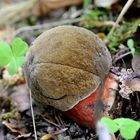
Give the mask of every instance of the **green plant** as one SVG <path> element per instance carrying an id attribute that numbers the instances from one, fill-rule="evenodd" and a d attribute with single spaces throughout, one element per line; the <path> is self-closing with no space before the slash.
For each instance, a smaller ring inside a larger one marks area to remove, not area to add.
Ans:
<path id="1" fill-rule="evenodd" d="M 12 41 L 11 46 L 11 47 L 4 41 L 0 41 L 0 66 L 6 66 L 6 69 L 7 67 L 9 73 L 11 74 L 15 74 L 17 70 L 24 62 L 24 56 L 28 50 L 28 44 L 25 42 L 20 38 L 16 38 Z"/>
<path id="2" fill-rule="evenodd" d="M 134 139 L 135 135 L 136 137 L 136 133 L 140 128 L 140 123 L 131 119 L 125 118 L 118 118 L 113 120 L 109 118 L 105 117 L 104 116 L 101 120 L 101 122 L 105 124 L 108 128 L 110 133 L 114 133 L 118 131 L 119 130 L 121 135 L 123 138 L 129 140 L 127 139 L 131 140 L 129 139 Z"/>
<path id="3" fill-rule="evenodd" d="M 130 37 L 135 33 L 138 26 L 140 22 L 140 19 L 136 20 L 132 21 L 134 22 L 130 21 L 126 21 L 122 23 L 120 27 L 119 27 L 110 35 L 106 36 L 107 41 L 108 39 L 109 45 L 108 43 L 108 48 L 112 51 L 116 50 L 118 48 L 119 44 L 123 43 L 126 39 Z M 133 55 L 134 49 L 130 52 L 132 52 Z"/>
<path id="4" fill-rule="evenodd" d="M 92 0 L 84 0 L 83 3 L 83 7 L 85 8 L 89 6 L 91 4 Z"/>
<path id="5" fill-rule="evenodd" d="M 128 39 L 127 42 L 127 46 L 128 46 L 130 50 L 132 55 L 134 56 L 134 55 L 136 51 L 135 47 L 135 43 L 133 39 Z"/>
<path id="6" fill-rule="evenodd" d="M 103 17 L 101 19 L 103 20 L 107 19 L 107 15 L 105 11 L 103 10 L 99 10 L 101 9 L 94 8 L 94 9 L 87 12 L 84 16 L 86 19 L 96 20 L 100 20 L 100 16 L 101 17 Z"/>
<path id="7" fill-rule="evenodd" d="M 94 8 L 94 9 L 88 11 L 81 16 L 81 17 L 83 20 L 81 22 L 82 26 L 86 27 L 87 28 L 91 28 L 95 27 L 95 22 L 99 21 L 97 22 L 106 21 L 108 18 L 107 12 L 103 9 Z"/>

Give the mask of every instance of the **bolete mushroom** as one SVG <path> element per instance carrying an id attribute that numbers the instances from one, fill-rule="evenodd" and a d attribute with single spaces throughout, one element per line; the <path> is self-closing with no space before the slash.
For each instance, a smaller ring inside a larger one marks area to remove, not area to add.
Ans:
<path id="1" fill-rule="evenodd" d="M 88 127 L 92 127 L 94 123 L 94 105 L 98 92 L 101 87 L 101 83 L 104 83 L 102 99 L 106 102 L 108 102 L 109 94 L 109 89 L 114 82 L 113 82 L 112 76 L 109 72 L 111 65 L 111 56 L 105 45 L 103 43 L 95 34 L 88 30 L 80 27 L 66 25 L 64 26 L 59 26 L 44 32 L 35 40 L 30 48 L 25 60 L 24 70 L 25 76 L 28 84 L 31 89 L 32 94 L 34 99 L 41 103 L 41 104 L 53 106 L 53 107 L 62 111 L 70 118 L 82 125 Z"/>

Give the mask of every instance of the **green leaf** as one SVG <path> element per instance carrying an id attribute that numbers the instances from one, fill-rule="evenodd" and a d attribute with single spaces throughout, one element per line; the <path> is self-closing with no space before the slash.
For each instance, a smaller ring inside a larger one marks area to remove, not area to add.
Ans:
<path id="1" fill-rule="evenodd" d="M 101 122 L 105 124 L 108 128 L 110 132 L 110 133 L 114 133 L 118 131 L 118 129 L 119 129 L 117 125 L 112 119 L 106 117 L 102 117 L 104 118 L 101 118 Z"/>
<path id="2" fill-rule="evenodd" d="M 18 69 L 24 62 L 24 57 L 19 57 L 17 58 L 13 57 L 8 65 L 8 72 L 12 75 L 16 73 Z"/>
<path id="3" fill-rule="evenodd" d="M 7 67 L 8 71 L 11 75 L 15 74 L 17 70 L 17 65 L 14 57 L 13 57 Z"/>
<path id="4" fill-rule="evenodd" d="M 129 127 L 130 125 L 131 129 L 136 130 L 138 130 L 140 127 L 140 123 L 134 120 L 127 118 L 116 118 L 118 119 L 114 119 L 114 123 L 115 122 L 119 125 L 120 129 L 122 127 Z"/>
<path id="5" fill-rule="evenodd" d="M 127 42 L 127 45 L 131 51 L 132 55 L 134 56 L 134 55 L 136 51 L 134 41 L 133 39 L 129 39 Z"/>
<path id="6" fill-rule="evenodd" d="M 139 129 L 140 127 L 140 123 L 131 119 L 125 118 L 117 118 L 119 119 L 114 119 L 114 123 L 115 121 L 118 125 L 120 129 L 121 136 L 126 139 L 133 139 L 135 137 L 136 133 Z"/>
<path id="7" fill-rule="evenodd" d="M 28 46 L 26 42 L 25 43 L 22 39 L 18 38 L 15 38 L 12 43 L 12 48 L 10 48 L 10 47 L 6 42 L 2 41 L 0 41 L 0 66 L 5 66 L 7 65 L 8 70 L 10 74 L 15 74 L 17 70 L 24 62 L 24 55 L 27 51 L 28 50 Z"/>
<path id="8" fill-rule="evenodd" d="M 25 42 L 20 38 L 15 38 L 12 43 L 12 50 L 15 57 L 19 57 L 24 55 L 28 50 L 28 44 Z"/>
<path id="9" fill-rule="evenodd" d="M 9 63 L 11 58 L 12 58 L 12 52 L 10 47 L 6 42 L 2 41 L 0 41 L 0 66 L 4 66 L 8 64 Z"/>
<path id="10" fill-rule="evenodd" d="M 130 139 L 128 140 L 133 139 L 134 139 L 136 135 L 136 131 L 132 130 L 132 128 L 121 128 L 120 131 L 121 136 L 125 139 Z"/>
<path id="11" fill-rule="evenodd" d="M 16 58 L 16 63 L 19 69 L 20 65 L 21 67 L 24 62 L 24 56 L 23 56 Z"/>
<path id="12" fill-rule="evenodd" d="M 129 39 L 127 42 L 128 47 L 133 48 L 134 47 L 134 43 L 133 39 Z"/>

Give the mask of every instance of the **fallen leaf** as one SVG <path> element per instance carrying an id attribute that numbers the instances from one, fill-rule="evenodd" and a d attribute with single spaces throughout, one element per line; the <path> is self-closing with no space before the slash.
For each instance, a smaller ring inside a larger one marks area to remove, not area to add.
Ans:
<path id="1" fill-rule="evenodd" d="M 31 133 L 26 133 L 28 134 L 23 134 L 16 137 L 18 139 L 23 138 L 27 138 L 31 136 Z"/>
<path id="2" fill-rule="evenodd" d="M 65 128 L 58 130 L 54 132 L 46 134 L 47 135 L 42 136 L 40 140 L 50 140 L 50 139 L 54 137 L 52 136 L 58 135 L 66 131 L 68 128 Z"/>
<path id="3" fill-rule="evenodd" d="M 127 95 L 136 91 L 140 91 L 140 79 L 138 78 L 133 78 L 135 79 L 127 80 L 122 81 L 121 91 L 119 92 L 123 92 L 122 93 L 126 95 L 124 96 L 129 96 Z"/>
<path id="4" fill-rule="evenodd" d="M 140 91 L 140 85 L 139 87 L 140 83 L 140 75 L 138 73 L 134 72 L 131 70 L 125 70 L 121 71 L 119 78 L 120 83 L 119 87 L 120 85 L 120 92 L 119 90 L 120 95 L 124 98 L 129 99 L 129 95 L 134 92 L 136 91 Z"/>
<path id="5" fill-rule="evenodd" d="M 8 86 L 18 85 L 26 82 L 25 81 L 25 80 L 23 76 L 22 70 L 23 69 L 19 68 L 16 74 L 12 75 L 10 75 L 8 71 L 5 69 L 3 72 L 3 79 L 1 81 L 3 82 Z"/>
<path id="6" fill-rule="evenodd" d="M 49 140 L 53 137 L 52 134 L 47 134 L 42 137 L 41 138 L 40 140 Z"/>
<path id="7" fill-rule="evenodd" d="M 8 121 L 4 121 L 1 123 L 7 127 L 7 128 L 11 130 L 11 132 L 21 134 L 21 135 L 24 134 L 20 131 L 14 128 L 13 128 L 12 124 L 7 122 Z"/>
<path id="8" fill-rule="evenodd" d="M 10 95 L 14 102 L 15 101 L 16 102 L 18 110 L 21 112 L 22 112 L 26 110 L 30 109 L 30 103 L 29 98 L 28 89 L 26 85 L 27 84 L 24 84 L 16 86 L 13 88 L 13 93 Z"/>

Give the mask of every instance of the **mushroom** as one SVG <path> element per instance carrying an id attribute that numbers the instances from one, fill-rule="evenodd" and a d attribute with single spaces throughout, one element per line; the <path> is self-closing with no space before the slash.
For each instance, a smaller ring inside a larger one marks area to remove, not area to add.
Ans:
<path id="1" fill-rule="evenodd" d="M 108 102 L 110 96 L 109 90 L 112 85 L 116 83 L 112 76 L 114 74 L 108 74 L 112 63 L 111 56 L 107 48 L 99 38 L 95 34 L 88 30 L 80 27 L 73 26 L 67 25 L 62 25 L 64 26 L 59 26 L 44 32 L 35 40 L 30 48 L 28 53 L 26 57 L 24 68 L 25 77 L 30 88 L 32 93 L 33 98 L 40 103 L 44 105 L 48 105 L 52 106 L 57 109 L 62 111 L 70 118 L 81 125 L 88 127 L 92 127 L 95 123 L 94 112 L 94 102 L 95 104 L 97 94 L 101 87 L 101 83 L 104 83 L 102 98 L 103 102 Z"/>

